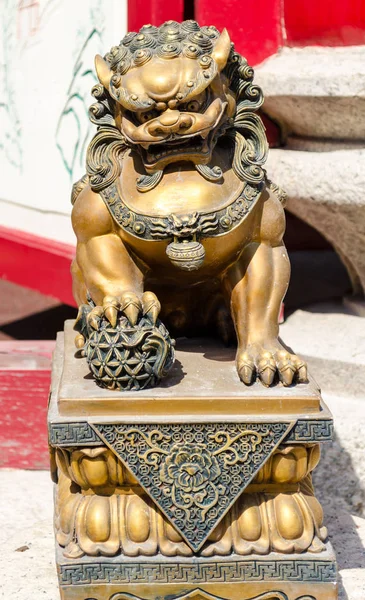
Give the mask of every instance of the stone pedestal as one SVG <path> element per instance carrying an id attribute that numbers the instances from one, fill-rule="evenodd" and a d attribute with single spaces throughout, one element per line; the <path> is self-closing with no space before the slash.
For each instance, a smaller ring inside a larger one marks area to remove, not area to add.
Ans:
<path id="1" fill-rule="evenodd" d="M 259 383 L 247 388 L 238 380 L 234 365 L 234 352 L 209 342 L 179 341 L 176 362 L 170 375 L 158 389 L 121 393 L 100 389 L 91 378 L 85 360 L 74 356 L 72 323 L 67 321 L 64 334 L 59 336 L 55 353 L 52 390 L 49 409 L 49 436 L 55 485 L 55 528 L 60 591 L 62 600 L 125 600 L 135 598 L 148 600 L 178 598 L 244 600 L 333 600 L 337 599 L 336 564 L 323 522 L 322 509 L 314 494 L 311 475 L 319 460 L 321 443 L 332 440 L 332 420 L 314 381 L 288 388 L 281 387 L 265 388 Z"/>

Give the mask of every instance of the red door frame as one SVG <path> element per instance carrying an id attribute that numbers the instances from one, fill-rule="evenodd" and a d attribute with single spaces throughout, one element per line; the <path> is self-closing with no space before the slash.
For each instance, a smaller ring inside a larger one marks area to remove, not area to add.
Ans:
<path id="1" fill-rule="evenodd" d="M 281 0 L 227 0 L 185 0 L 187 6 L 194 10 L 196 19 L 200 25 L 213 24 L 219 29 L 227 28 L 238 51 L 245 56 L 250 64 L 255 65 L 275 53 L 283 46 L 304 46 L 308 45 L 337 46 L 365 44 L 365 2 L 361 0 Z M 128 31 L 138 31 L 142 25 L 149 22 L 154 25 L 158 25 L 167 20 L 181 21 L 184 17 L 184 0 L 168 3 L 163 0 L 128 0 Z"/>

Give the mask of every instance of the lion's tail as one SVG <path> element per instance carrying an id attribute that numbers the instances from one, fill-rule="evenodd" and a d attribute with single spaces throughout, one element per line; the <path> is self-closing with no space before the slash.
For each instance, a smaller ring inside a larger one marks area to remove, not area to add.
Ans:
<path id="1" fill-rule="evenodd" d="M 74 184 L 72 188 L 71 197 L 71 203 L 73 206 L 77 199 L 77 198 L 81 192 L 89 183 L 89 176 L 86 174 Z"/>

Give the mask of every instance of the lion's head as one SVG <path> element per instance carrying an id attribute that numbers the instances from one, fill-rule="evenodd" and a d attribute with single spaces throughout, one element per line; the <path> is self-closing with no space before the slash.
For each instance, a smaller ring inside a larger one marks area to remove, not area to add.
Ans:
<path id="1" fill-rule="evenodd" d="M 146 172 L 146 179 L 157 182 L 168 164 L 179 161 L 190 161 L 205 176 L 214 180 L 221 176 L 220 168 L 211 164 L 213 150 L 218 140 L 224 136 L 233 148 L 232 165 L 238 176 L 253 184 L 261 184 L 264 175 L 261 166 L 266 158 L 267 147 L 263 124 L 255 112 L 263 102 L 261 90 L 252 83 L 253 71 L 244 58 L 236 53 L 226 30 L 221 33 L 213 26 L 201 27 L 194 21 L 175 22 L 170 20 L 159 27 L 149 25 L 142 27 L 139 33 L 129 33 L 103 57 L 96 56 L 96 68 L 100 83 L 92 91 L 98 102 L 90 108 L 91 120 L 99 125 L 99 130 L 89 147 L 87 165 L 91 185 L 97 191 L 111 182 L 118 174 L 119 155 L 129 147 L 139 152 Z"/>

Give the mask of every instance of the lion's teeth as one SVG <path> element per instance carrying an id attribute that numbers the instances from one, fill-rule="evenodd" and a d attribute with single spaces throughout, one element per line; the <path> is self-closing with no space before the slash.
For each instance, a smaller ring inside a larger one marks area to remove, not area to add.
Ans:
<path id="1" fill-rule="evenodd" d="M 159 152 L 153 152 L 153 154 L 148 153 L 149 157 L 152 161 L 152 162 L 158 160 L 171 154 L 181 153 L 184 154 L 199 153 L 204 152 L 205 148 L 204 149 L 204 144 L 198 144 L 198 145 L 190 147 L 186 145 L 177 145 L 166 149 Z"/>

